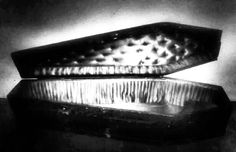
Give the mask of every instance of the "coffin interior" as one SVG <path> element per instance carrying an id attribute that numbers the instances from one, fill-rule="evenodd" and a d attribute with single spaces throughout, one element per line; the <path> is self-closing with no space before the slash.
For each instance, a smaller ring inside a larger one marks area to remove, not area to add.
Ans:
<path id="1" fill-rule="evenodd" d="M 56 79 L 34 80 L 22 80 L 16 87 L 9 96 L 9 98 L 13 97 L 19 99 L 29 99 L 33 102 L 47 102 L 64 103 L 78 105 L 87 105 L 93 107 L 109 108 L 123 110 L 135 111 L 156 114 L 171 115 L 175 115 L 184 111 L 190 113 L 194 110 L 213 108 L 221 105 L 218 104 L 226 104 L 218 100 L 227 98 L 222 88 L 217 86 L 181 80 L 158 78 L 121 78 L 117 79 L 113 78 L 108 78 L 104 79 Z"/>

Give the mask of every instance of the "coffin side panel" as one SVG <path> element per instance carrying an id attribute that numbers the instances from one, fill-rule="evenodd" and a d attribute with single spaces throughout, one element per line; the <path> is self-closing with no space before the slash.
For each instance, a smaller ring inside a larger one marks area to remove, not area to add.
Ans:
<path id="1" fill-rule="evenodd" d="M 20 124 L 22 124 L 26 127 L 33 127 L 51 129 L 56 129 L 81 133 L 112 138 L 126 139 L 131 140 L 158 141 L 177 140 L 186 139 L 203 138 L 221 135 L 223 134 L 225 129 L 230 112 L 230 108 L 229 101 L 222 90 L 217 86 L 211 86 L 199 84 L 194 85 L 203 87 L 207 86 L 213 89 L 217 93 L 212 96 L 214 96 L 212 101 L 208 103 L 208 100 L 195 102 L 192 100 L 182 106 L 178 106 L 181 110 L 180 112 L 173 114 L 167 114 L 162 111 L 158 113 L 153 113 L 149 111 L 142 111 L 126 109 L 110 108 L 99 106 L 92 106 L 87 104 L 75 103 L 71 103 L 59 101 L 54 101 L 44 98 L 33 98 L 33 96 L 29 97 L 27 93 L 23 95 L 23 92 L 28 92 L 23 90 L 27 90 L 26 84 L 31 82 L 22 81 L 17 88 L 12 91 L 14 92 L 9 94 L 8 99 L 18 119 Z M 44 97 L 42 89 L 40 97 Z M 167 103 L 167 105 L 173 106 L 173 104 Z M 184 92 L 188 94 L 189 93 L 186 89 Z M 147 105 L 152 105 L 149 103 L 144 103 Z M 159 105 L 158 101 L 155 105 Z"/>

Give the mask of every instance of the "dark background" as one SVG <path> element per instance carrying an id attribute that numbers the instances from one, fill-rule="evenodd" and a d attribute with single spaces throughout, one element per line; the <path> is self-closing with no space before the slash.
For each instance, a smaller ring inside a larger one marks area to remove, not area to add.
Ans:
<path id="1" fill-rule="evenodd" d="M 170 76 L 188 80 L 214 84 L 223 86 L 231 100 L 236 100 L 236 42 L 236 0 L 194 0 L 181 0 L 177 1 L 173 0 L 119 0 L 115 1 L 109 0 L 30 0 L 0 0 L 0 91 L 0 97 L 5 97 L 9 92 L 19 81 L 20 77 L 10 57 L 10 53 L 17 50 L 38 46 L 95 34 L 156 22 L 167 21 L 200 26 L 216 28 L 223 30 L 221 50 L 219 56 L 218 61 L 213 62 L 170 75 Z"/>

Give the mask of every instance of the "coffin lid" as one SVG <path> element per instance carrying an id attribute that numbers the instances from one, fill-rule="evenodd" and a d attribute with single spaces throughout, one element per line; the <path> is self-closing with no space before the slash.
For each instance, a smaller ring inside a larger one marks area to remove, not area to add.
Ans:
<path id="1" fill-rule="evenodd" d="M 220 47 L 221 30 L 186 25 L 174 23 L 162 22 L 125 29 L 102 34 L 95 35 L 77 39 L 62 42 L 28 49 L 12 53 L 12 57 L 21 77 L 26 78 L 56 77 L 83 76 L 120 75 L 150 75 L 161 76 L 208 62 L 213 61 L 217 59 Z"/>

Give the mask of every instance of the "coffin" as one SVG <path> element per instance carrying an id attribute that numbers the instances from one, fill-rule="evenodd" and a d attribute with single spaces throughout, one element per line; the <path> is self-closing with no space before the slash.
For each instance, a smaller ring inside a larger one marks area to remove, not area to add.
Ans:
<path id="1" fill-rule="evenodd" d="M 214 136 L 223 135 L 227 124 L 231 109 L 230 102 L 222 87 L 214 85 L 167 78 L 164 75 L 216 60 L 219 52 L 221 31 L 219 30 L 172 23 L 157 23 L 141 26 L 92 36 L 24 50 L 12 53 L 12 57 L 23 80 L 8 94 L 8 99 L 19 121 L 26 126 L 71 131 L 79 133 L 113 138 L 152 141 L 159 141 L 204 138 Z"/>

